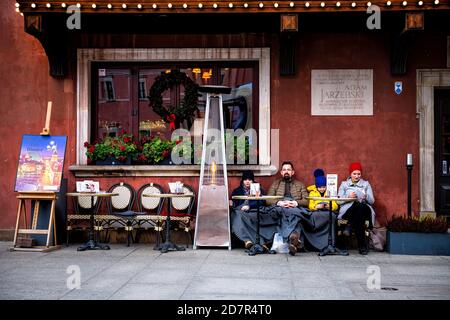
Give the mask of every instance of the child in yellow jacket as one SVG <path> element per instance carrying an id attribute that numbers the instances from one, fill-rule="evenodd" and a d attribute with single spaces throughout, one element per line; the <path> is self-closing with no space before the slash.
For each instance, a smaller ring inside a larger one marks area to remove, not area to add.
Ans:
<path id="1" fill-rule="evenodd" d="M 326 186 L 327 184 L 325 175 L 323 170 L 319 168 L 314 171 L 315 181 L 315 185 L 310 185 L 307 189 L 309 193 L 309 197 L 322 197 L 326 196 Z M 329 210 L 329 201 L 318 200 L 314 200 L 310 199 L 309 202 L 309 208 L 311 211 L 324 210 Z M 338 211 L 338 204 L 334 201 L 332 201 L 332 211 Z"/>

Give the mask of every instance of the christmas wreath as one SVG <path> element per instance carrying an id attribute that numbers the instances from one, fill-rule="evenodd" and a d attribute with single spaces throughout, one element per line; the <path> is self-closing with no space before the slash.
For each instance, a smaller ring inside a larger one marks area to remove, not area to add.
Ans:
<path id="1" fill-rule="evenodd" d="M 198 85 L 184 73 L 174 70 L 170 71 L 172 72 L 162 74 L 158 76 L 149 91 L 149 104 L 152 108 L 154 112 L 161 116 L 161 117 L 165 122 L 170 123 L 170 127 L 173 131 L 182 122 L 186 119 L 190 125 L 195 118 L 195 114 L 198 109 L 197 105 L 199 96 L 198 91 Z M 163 106 L 162 93 L 167 90 L 179 85 L 184 85 L 184 97 L 179 106 Z"/>

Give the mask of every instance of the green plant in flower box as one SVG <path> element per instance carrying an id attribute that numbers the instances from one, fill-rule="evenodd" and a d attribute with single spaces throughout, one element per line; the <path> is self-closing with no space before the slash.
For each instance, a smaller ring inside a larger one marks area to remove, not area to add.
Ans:
<path id="1" fill-rule="evenodd" d="M 138 143 L 134 141 L 133 135 L 125 133 L 123 133 L 116 137 L 106 137 L 102 140 L 93 143 L 85 142 L 84 145 L 87 148 L 86 155 L 90 161 L 103 160 L 107 159 L 108 157 L 112 157 L 120 161 L 125 161 L 129 157 L 136 160 L 138 153 Z"/>
<path id="2" fill-rule="evenodd" d="M 142 156 L 139 156 L 139 158 L 146 161 L 150 164 L 156 164 L 160 162 L 165 159 L 170 157 L 172 149 L 176 144 L 175 142 L 168 140 L 164 140 L 159 137 L 153 137 L 142 144 Z"/>

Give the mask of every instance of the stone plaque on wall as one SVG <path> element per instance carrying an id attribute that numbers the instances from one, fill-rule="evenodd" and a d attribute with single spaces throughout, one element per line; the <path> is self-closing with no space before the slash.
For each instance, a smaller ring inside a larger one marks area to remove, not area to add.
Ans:
<path id="1" fill-rule="evenodd" d="M 311 115 L 373 115 L 373 69 L 331 69 L 327 70 L 311 70 Z"/>

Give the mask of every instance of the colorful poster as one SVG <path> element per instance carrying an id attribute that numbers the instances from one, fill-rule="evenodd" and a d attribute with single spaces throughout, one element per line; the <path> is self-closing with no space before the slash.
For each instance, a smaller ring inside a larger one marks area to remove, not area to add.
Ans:
<path id="1" fill-rule="evenodd" d="M 62 176 L 65 153 L 67 138 L 66 136 L 52 136 L 30 135 L 23 135 L 20 152 L 18 168 L 16 177 L 15 192 L 32 191 L 50 191 L 59 192 Z"/>

